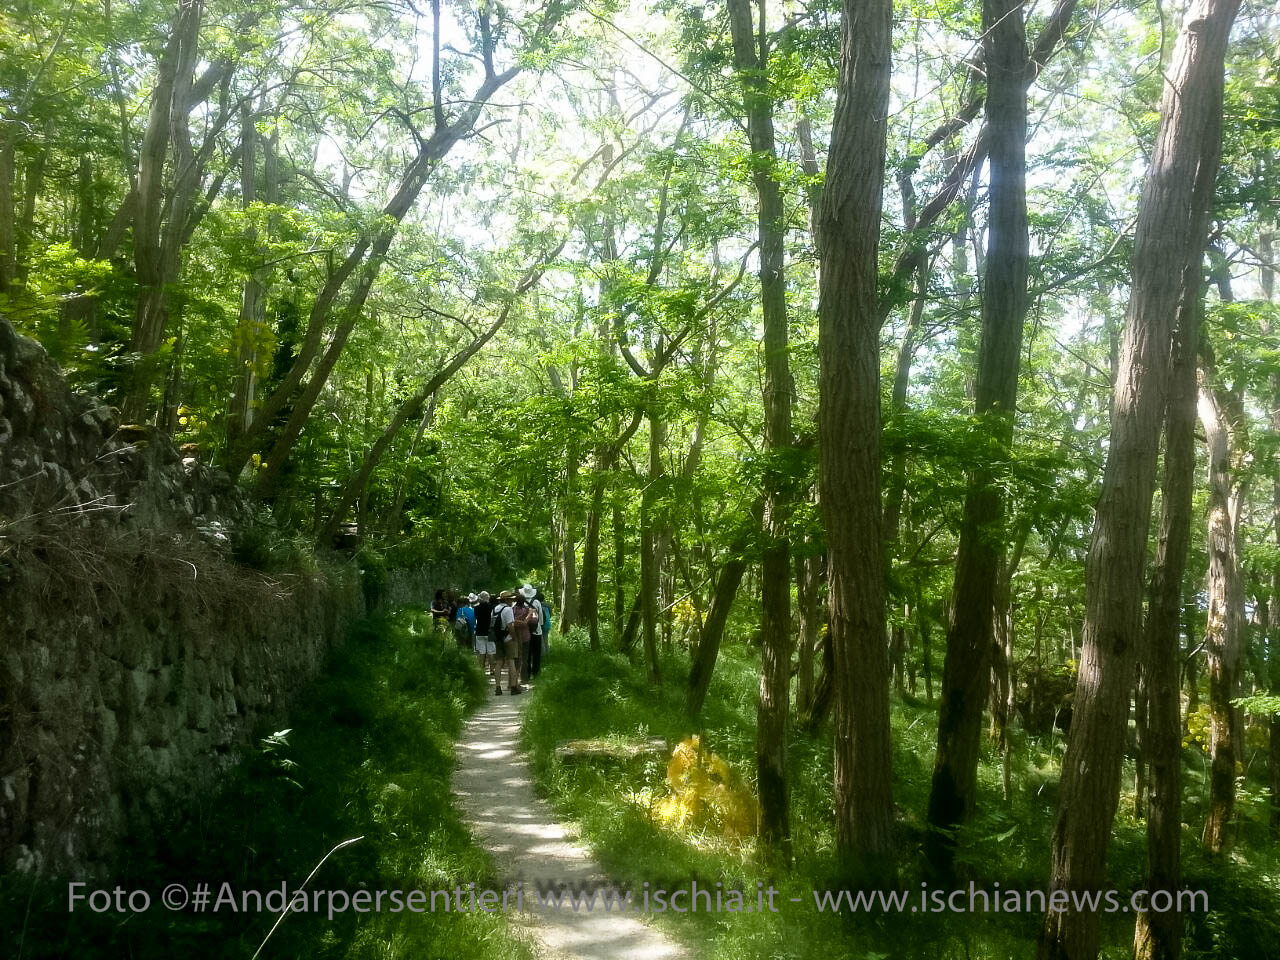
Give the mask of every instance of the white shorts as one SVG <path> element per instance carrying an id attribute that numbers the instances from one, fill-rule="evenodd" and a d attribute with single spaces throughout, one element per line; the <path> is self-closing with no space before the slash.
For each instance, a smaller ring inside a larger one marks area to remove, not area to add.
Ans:
<path id="1" fill-rule="evenodd" d="M 495 642 L 488 637 L 477 635 L 475 639 L 475 652 L 479 655 L 492 655 L 497 653 Z"/>

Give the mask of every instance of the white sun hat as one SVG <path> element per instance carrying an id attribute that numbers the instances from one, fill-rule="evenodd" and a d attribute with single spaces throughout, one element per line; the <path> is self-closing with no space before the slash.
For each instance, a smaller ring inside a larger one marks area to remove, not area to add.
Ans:
<path id="1" fill-rule="evenodd" d="M 520 595 L 526 599 L 531 599 L 535 596 L 536 592 L 535 588 L 526 582 L 519 590 Z"/>
<path id="2" fill-rule="evenodd" d="M 476 593 L 470 593 L 467 598 L 470 603 L 474 604 L 480 599 Z"/>

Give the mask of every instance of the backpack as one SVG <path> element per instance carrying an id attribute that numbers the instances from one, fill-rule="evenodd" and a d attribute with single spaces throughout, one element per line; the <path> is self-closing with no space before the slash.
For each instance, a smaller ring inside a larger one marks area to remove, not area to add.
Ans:
<path id="1" fill-rule="evenodd" d="M 453 621 L 453 631 L 456 639 L 459 644 L 469 642 L 470 636 L 469 625 L 463 617 L 459 617 Z"/>
<path id="2" fill-rule="evenodd" d="M 540 601 L 542 610 L 542 631 L 544 636 L 548 635 L 552 627 L 551 614 L 549 604 L 545 601 Z"/>
<path id="3" fill-rule="evenodd" d="M 501 612 L 508 605 L 504 603 L 498 603 L 493 608 L 491 615 L 491 639 L 500 644 L 506 637 L 507 632 L 502 622 Z"/>
<path id="4" fill-rule="evenodd" d="M 534 622 L 538 619 L 536 611 L 529 605 L 517 606 L 514 609 L 515 623 L 523 625 L 526 629 L 528 633 L 531 633 Z"/>

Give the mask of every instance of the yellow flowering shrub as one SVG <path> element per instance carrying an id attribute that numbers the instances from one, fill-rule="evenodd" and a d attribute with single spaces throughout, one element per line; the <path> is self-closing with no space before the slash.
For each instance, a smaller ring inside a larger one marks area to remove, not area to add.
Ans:
<path id="1" fill-rule="evenodd" d="M 697 623 L 697 610 L 688 598 L 681 600 L 674 604 L 672 612 L 676 621 L 683 626 L 694 625 Z"/>
<path id="2" fill-rule="evenodd" d="M 757 807 L 755 798 L 751 790 L 721 757 L 703 750 L 698 735 L 687 738 L 675 747 L 667 767 L 666 782 L 667 793 L 654 806 L 654 814 L 661 823 L 676 830 L 700 829 L 717 831 L 730 840 L 754 835 L 756 829 Z"/>
<path id="3" fill-rule="evenodd" d="M 1184 747 L 1195 745 L 1204 749 L 1208 748 L 1212 720 L 1210 708 L 1205 704 L 1200 704 L 1195 711 L 1189 712 L 1186 717 L 1186 724 L 1187 732 L 1183 740 Z"/>

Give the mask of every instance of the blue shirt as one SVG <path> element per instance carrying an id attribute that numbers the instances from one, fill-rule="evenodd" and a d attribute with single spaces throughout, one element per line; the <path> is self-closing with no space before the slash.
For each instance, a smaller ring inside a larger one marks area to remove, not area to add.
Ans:
<path id="1" fill-rule="evenodd" d="M 474 636 L 476 632 L 476 620 L 474 610 L 469 606 L 463 606 L 458 609 L 457 614 L 457 619 L 465 620 L 468 626 L 469 633 Z"/>

